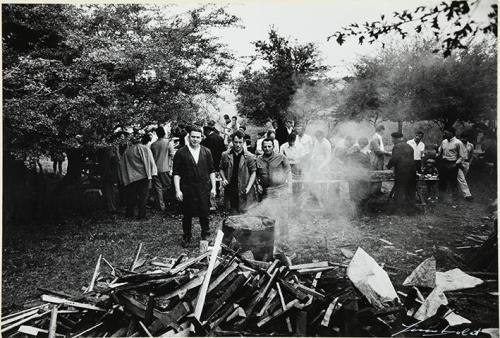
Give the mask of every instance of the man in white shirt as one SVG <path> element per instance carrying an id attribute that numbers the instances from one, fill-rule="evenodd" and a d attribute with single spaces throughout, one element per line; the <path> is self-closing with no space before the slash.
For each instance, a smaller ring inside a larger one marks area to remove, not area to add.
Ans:
<path id="1" fill-rule="evenodd" d="M 455 130 L 453 127 L 449 127 L 443 131 L 444 138 L 438 151 L 438 157 L 441 161 L 441 165 L 439 171 L 439 189 L 441 194 L 441 198 L 444 198 L 444 193 L 449 189 L 451 189 L 451 194 L 456 195 L 457 185 L 458 169 L 464 160 L 464 146 L 460 140 L 455 137 Z"/>
<path id="2" fill-rule="evenodd" d="M 307 134 L 305 134 L 305 130 L 303 126 L 298 124 L 295 128 L 295 132 L 297 135 L 296 141 L 302 145 L 304 149 L 306 155 L 308 155 L 311 153 L 313 145 L 313 140 L 311 136 Z"/>
<path id="3" fill-rule="evenodd" d="M 296 175 L 300 175 L 301 169 L 302 160 L 305 154 L 303 146 L 300 143 L 296 142 L 296 137 L 297 137 L 295 133 L 291 133 L 288 137 L 288 141 L 282 145 L 280 149 L 280 153 L 287 157 L 291 167 L 292 174 Z"/>
<path id="4" fill-rule="evenodd" d="M 421 160 L 424 152 L 425 150 L 425 144 L 421 141 L 423 137 L 424 133 L 421 131 L 417 131 L 415 135 L 414 139 L 408 140 L 407 143 L 409 145 L 413 148 L 414 152 L 414 157 L 415 165 L 417 172 L 421 172 L 422 168 L 422 164 Z"/>
<path id="5" fill-rule="evenodd" d="M 371 170 L 383 170 L 384 168 L 385 156 L 391 156 L 392 153 L 385 151 L 385 149 L 382 137 L 385 131 L 385 127 L 382 125 L 377 125 L 375 134 L 372 137 L 370 141 L 371 159 Z M 382 194 L 381 188 L 383 183 L 377 182 L 372 184 L 372 188 L 371 189 L 373 194 Z"/>

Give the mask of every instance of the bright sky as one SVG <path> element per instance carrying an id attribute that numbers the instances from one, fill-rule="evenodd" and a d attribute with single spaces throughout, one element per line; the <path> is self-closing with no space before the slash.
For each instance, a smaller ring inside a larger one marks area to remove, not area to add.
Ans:
<path id="1" fill-rule="evenodd" d="M 244 68 L 248 61 L 245 57 L 255 54 L 252 42 L 258 40 L 267 39 L 269 29 L 273 25 L 280 35 L 296 40 L 300 43 L 311 42 L 316 43 L 321 54 L 324 64 L 331 67 L 330 76 L 343 76 L 349 74 L 349 67 L 359 55 L 374 53 L 376 47 L 368 45 L 360 45 L 353 40 L 340 46 L 333 39 L 327 42 L 327 37 L 339 29 L 352 23 L 361 23 L 379 20 L 381 14 L 385 14 L 386 18 L 391 17 L 393 12 L 407 9 L 411 11 L 420 5 L 431 6 L 437 5 L 442 1 L 430 0 L 289 0 L 273 0 L 269 1 L 256 0 L 252 1 L 218 1 L 218 5 L 226 5 L 229 12 L 241 18 L 241 23 L 245 28 L 227 28 L 213 32 L 222 39 L 240 60 L 235 69 L 235 75 Z M 480 5 L 472 8 L 471 14 L 475 20 L 478 16 L 485 18 L 490 5 L 496 0 L 480 0 Z M 187 9 L 200 5 L 200 1 L 188 1 L 178 5 L 179 10 Z M 231 102 L 231 112 L 227 111 L 230 115 L 234 113 L 234 107 Z M 230 95 L 224 95 L 231 101 Z"/>

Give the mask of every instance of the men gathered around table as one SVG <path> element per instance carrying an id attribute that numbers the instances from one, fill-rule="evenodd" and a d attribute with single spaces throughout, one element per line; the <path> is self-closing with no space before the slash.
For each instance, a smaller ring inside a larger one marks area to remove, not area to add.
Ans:
<path id="1" fill-rule="evenodd" d="M 439 181 L 440 199 L 444 198 L 444 195 L 449 188 L 453 197 L 456 197 L 457 193 L 457 184 L 458 170 L 465 158 L 464 147 L 461 141 L 455 137 L 455 130 L 453 127 L 449 127 L 444 130 L 443 135 L 444 138 L 438 151 L 439 167 Z"/>
<path id="2" fill-rule="evenodd" d="M 134 144 L 126 149 L 120 162 L 120 175 L 122 183 L 125 187 L 126 203 L 126 217 L 134 217 L 134 210 L 137 205 L 138 208 L 138 217 L 141 219 L 146 218 L 146 205 L 152 177 L 157 175 L 157 168 L 151 150 L 147 145 L 151 139 L 150 134 L 145 134 L 139 139 L 140 135 L 136 133 L 134 140 Z"/>
<path id="3" fill-rule="evenodd" d="M 422 141 L 422 140 L 424 133 L 421 131 L 417 131 L 414 138 L 410 140 L 407 141 L 407 144 L 411 146 L 413 148 L 414 152 L 414 159 L 417 172 L 422 172 L 422 157 L 424 153 L 425 149 L 425 145 Z"/>
<path id="4" fill-rule="evenodd" d="M 414 159 L 414 152 L 412 147 L 403 141 L 403 135 L 397 131 L 391 134 L 394 146 L 392 150 L 392 156 L 387 166 L 390 170 L 393 166 L 395 179 L 394 188 L 394 196 L 396 211 L 410 213 L 414 211 L 416 190 L 416 171 Z"/>
<path id="5" fill-rule="evenodd" d="M 209 222 L 210 196 L 215 197 L 216 191 L 215 168 L 213 162 L 212 155 L 209 149 L 200 145 L 202 137 L 202 128 L 194 127 L 190 130 L 189 137 L 189 142 L 183 147 L 176 152 L 173 162 L 173 173 L 175 190 L 177 199 L 182 202 L 183 247 L 188 246 L 191 240 L 192 234 L 192 217 L 198 217 L 201 225 L 201 236 L 202 240 L 207 239 L 210 233 L 209 228 Z"/>
<path id="6" fill-rule="evenodd" d="M 161 211 L 165 211 L 165 203 L 164 199 L 165 193 L 171 189 L 172 181 L 170 174 L 171 169 L 170 165 L 170 161 L 175 151 L 174 150 L 173 145 L 167 137 L 163 126 L 159 126 L 156 130 L 158 140 L 151 144 L 151 149 L 157 168 L 157 175 L 153 176 L 153 188 L 156 206 L 157 209 Z"/>
<path id="7" fill-rule="evenodd" d="M 220 173 L 224 190 L 224 198 L 225 204 L 229 209 L 231 214 L 240 214 L 245 212 L 256 200 L 254 184 L 256 177 L 256 160 L 255 156 L 244 149 L 244 135 L 242 131 L 237 131 L 231 135 L 231 139 L 233 148 L 223 153 L 220 165 Z"/>

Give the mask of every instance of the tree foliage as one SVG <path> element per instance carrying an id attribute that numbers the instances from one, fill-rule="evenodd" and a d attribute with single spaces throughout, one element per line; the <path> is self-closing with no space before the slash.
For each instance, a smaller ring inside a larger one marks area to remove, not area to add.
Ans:
<path id="1" fill-rule="evenodd" d="M 354 74 L 343 91 L 342 102 L 338 110 L 348 118 L 373 120 L 374 124 L 380 118 L 396 121 L 434 120 L 444 127 L 452 125 L 457 121 L 470 122 L 478 122 L 484 119 L 496 119 L 497 59 L 495 46 L 474 45 L 470 48 L 445 59 L 431 52 L 432 41 L 420 41 L 403 46 L 384 48 L 375 56 L 363 57 L 355 64 Z"/>
<path id="2" fill-rule="evenodd" d="M 498 5 L 493 1 L 485 23 L 474 21 L 470 15 L 471 7 L 478 6 L 480 1 L 453 0 L 451 1 L 443 2 L 433 7 L 420 6 L 413 10 L 405 10 L 401 12 L 394 12 L 391 19 L 386 19 L 386 15 L 381 15 L 380 20 L 362 24 L 354 23 L 341 29 L 328 37 L 328 40 L 332 38 L 341 46 L 349 38 L 356 39 L 361 44 L 368 42 L 370 44 L 376 42 L 380 37 L 394 32 L 404 39 L 412 32 L 421 33 L 423 29 L 429 28 L 437 39 L 441 41 L 441 48 L 435 48 L 434 52 L 442 52 L 444 57 L 450 56 L 452 51 L 458 49 L 466 49 L 468 38 L 479 33 L 497 36 Z M 452 23 L 451 32 L 444 29 L 445 23 Z"/>
<path id="3" fill-rule="evenodd" d="M 170 17 L 165 7 L 134 5 L 3 5 L 3 63 L 4 149 L 15 152 L 33 151 L 38 154 L 53 150 L 63 150 L 76 146 L 75 135 L 81 135 L 80 144 L 89 148 L 98 147 L 117 126 L 139 125 L 176 118 L 193 116 L 197 109 L 196 98 L 200 95 L 216 95 L 218 88 L 230 81 L 233 57 L 219 41 L 206 33 L 209 28 L 232 26 L 239 20 L 221 8 L 208 6 Z"/>
<path id="4" fill-rule="evenodd" d="M 281 121 L 287 114 L 287 110 L 296 91 L 302 84 L 321 75 L 327 68 L 321 65 L 317 48 L 313 43 L 293 44 L 286 38 L 278 35 L 275 30 L 271 29 L 267 41 L 260 40 L 254 43 L 257 53 L 252 62 L 256 60 L 264 61 L 265 65 L 264 70 L 252 70 L 251 63 L 242 73 L 236 84 L 237 108 L 239 114 L 249 117 L 258 121 L 262 121 L 270 117 Z"/>

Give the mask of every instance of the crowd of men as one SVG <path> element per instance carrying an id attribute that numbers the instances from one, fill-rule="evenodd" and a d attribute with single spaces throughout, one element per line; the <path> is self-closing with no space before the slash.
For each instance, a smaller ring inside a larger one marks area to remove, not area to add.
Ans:
<path id="1" fill-rule="evenodd" d="M 213 120 L 203 125 L 177 126 L 168 134 L 162 125 L 155 129 L 157 140 L 151 143 L 153 134 L 137 132 L 131 134 L 121 131 L 114 134 L 112 145 L 103 150 L 101 156 L 103 187 L 109 213 L 116 213 L 120 194 L 126 204 L 126 217 L 135 217 L 135 208 L 139 218 L 145 218 L 149 196 L 153 197 L 154 207 L 161 211 L 182 213 L 183 245 L 188 246 L 192 237 L 192 217 L 199 217 L 202 240 L 210 236 L 209 223 L 209 213 L 215 197 L 223 190 L 224 204 L 232 214 L 243 214 L 253 205 L 267 198 L 286 199 L 288 195 L 297 193 L 300 186 L 292 184 L 293 178 L 306 176 L 314 180 L 339 168 L 362 173 L 349 181 L 350 198 L 358 204 L 364 203 L 370 195 L 382 194 L 381 183 L 370 183 L 369 170 L 380 170 L 394 168 L 395 184 L 391 193 L 398 208 L 407 210 L 413 208 L 415 200 L 417 173 L 424 175 L 439 175 L 439 187 L 441 192 L 455 189 L 458 185 L 468 201 L 472 198 L 465 179 L 472 159 L 473 146 L 465 134 L 458 140 L 452 127 L 445 130 L 443 142 L 439 148 L 423 145 L 423 132 L 417 132 L 414 138 L 404 143 L 402 133 L 391 133 L 394 146 L 391 152 L 387 151 L 383 139 L 385 129 L 383 125 L 378 125 L 370 141 L 366 136 L 356 139 L 348 136 L 339 144 L 332 146 L 322 129 L 316 130 L 313 137 L 306 134 L 304 125 L 295 125 L 293 120 L 287 119 L 280 128 L 270 119 L 265 125 L 265 129 L 254 143 L 235 115 L 231 118 L 226 115 L 223 122 L 218 124 Z M 430 194 L 435 187 L 429 183 Z"/>

